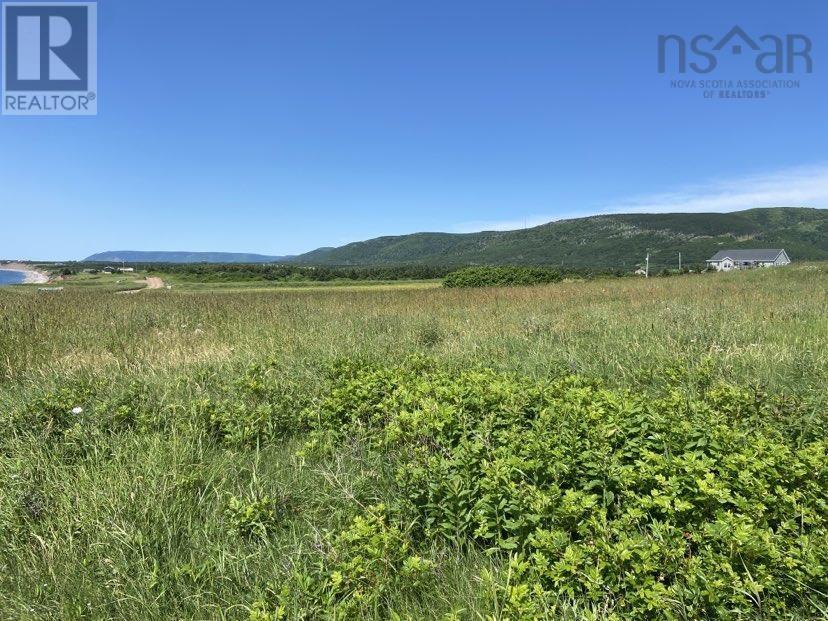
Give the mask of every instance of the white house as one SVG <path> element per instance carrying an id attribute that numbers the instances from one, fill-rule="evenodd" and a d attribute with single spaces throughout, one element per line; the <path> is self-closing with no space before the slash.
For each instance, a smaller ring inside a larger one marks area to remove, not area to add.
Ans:
<path id="1" fill-rule="evenodd" d="M 774 267 L 788 265 L 791 261 L 784 249 L 734 249 L 732 250 L 722 250 L 716 253 L 711 259 L 707 260 L 708 267 L 720 271 L 728 271 L 736 269 L 748 269 L 758 267 Z"/>

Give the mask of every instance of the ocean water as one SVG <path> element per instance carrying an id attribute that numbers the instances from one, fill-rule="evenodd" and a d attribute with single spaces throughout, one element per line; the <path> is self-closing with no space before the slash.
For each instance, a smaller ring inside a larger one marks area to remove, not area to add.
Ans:
<path id="1" fill-rule="evenodd" d="M 7 270 L 0 269 L 0 286 L 16 284 L 20 284 L 24 282 L 25 277 L 25 273 L 17 271 Z"/>

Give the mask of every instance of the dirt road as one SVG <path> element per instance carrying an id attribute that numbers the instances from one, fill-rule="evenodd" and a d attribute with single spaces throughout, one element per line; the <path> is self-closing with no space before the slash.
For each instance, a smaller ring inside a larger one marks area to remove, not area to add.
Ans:
<path id="1" fill-rule="evenodd" d="M 146 287 L 139 289 L 134 289 L 115 292 L 119 295 L 127 295 L 136 294 L 149 289 L 161 289 L 165 287 L 165 285 L 162 279 L 157 277 L 148 277 L 143 281 L 134 281 L 138 284 L 145 283 Z"/>

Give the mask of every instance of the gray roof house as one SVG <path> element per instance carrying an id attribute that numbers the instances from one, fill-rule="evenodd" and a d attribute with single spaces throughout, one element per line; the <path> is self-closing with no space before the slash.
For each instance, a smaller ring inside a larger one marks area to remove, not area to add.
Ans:
<path id="1" fill-rule="evenodd" d="M 718 251 L 711 259 L 707 260 L 708 266 L 719 271 L 727 271 L 735 269 L 744 269 L 758 267 L 771 267 L 788 265 L 791 261 L 784 249 L 730 249 Z"/>

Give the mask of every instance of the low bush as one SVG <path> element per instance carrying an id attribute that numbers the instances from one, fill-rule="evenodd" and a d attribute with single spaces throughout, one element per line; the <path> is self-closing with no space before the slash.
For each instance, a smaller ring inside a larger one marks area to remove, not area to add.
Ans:
<path id="1" fill-rule="evenodd" d="M 569 375 L 540 382 L 483 369 L 450 373 L 421 360 L 398 368 L 340 366 L 332 387 L 307 418 L 316 421 L 315 434 L 327 443 L 353 439 L 388 457 L 396 467 L 397 501 L 389 510 L 399 522 L 411 525 L 406 536 L 386 529 L 385 521 L 369 513 L 353 523 L 359 536 L 341 535 L 333 546 L 350 549 L 364 538 L 374 542 L 365 550 L 332 554 L 324 572 L 304 576 L 322 591 L 305 591 L 305 600 L 282 600 L 282 609 L 291 618 L 302 611 L 359 613 L 361 601 L 381 610 L 384 591 L 399 580 L 409 551 L 439 539 L 456 546 L 480 546 L 509 563 L 508 584 L 501 584 L 503 618 L 533 619 L 583 608 L 617 619 L 815 617 L 826 610 L 828 541 L 828 444 L 820 433 L 826 422 L 824 414 L 803 424 L 791 424 L 798 408 L 750 390 L 715 384 L 694 400 L 672 388 L 656 399 L 613 391 Z M 356 608 L 339 609 L 343 601 Z"/>
<path id="2" fill-rule="evenodd" d="M 806 407 L 790 395 L 777 397 L 758 388 L 719 383 L 704 365 L 697 367 L 698 381 L 688 382 L 681 365 L 664 370 L 665 381 L 647 394 L 609 389 L 559 368 L 544 380 L 482 368 L 450 369 L 427 357 L 416 357 L 397 367 L 344 359 L 317 371 L 319 384 L 301 385 L 274 362 L 236 368 L 205 392 L 200 387 L 210 376 L 196 376 L 188 392 L 158 402 L 143 383 L 80 382 L 72 388 L 46 388 L 4 413 L 0 445 L 8 452 L 46 444 L 55 468 L 87 472 L 116 465 L 126 449 L 144 442 L 179 447 L 182 438 L 228 463 L 267 462 L 275 453 L 259 453 L 293 435 L 305 445 L 297 460 L 327 480 L 326 468 L 337 467 L 343 452 L 352 454 L 359 483 L 331 474 L 340 504 L 331 510 L 328 496 L 316 509 L 335 513 L 285 566 L 256 579 L 252 619 L 327 618 L 392 618 L 407 601 L 428 604 L 444 573 L 440 549 L 488 555 L 501 572 L 478 574 L 481 608 L 497 612 L 496 618 L 819 618 L 828 607 L 828 443 L 825 438 L 828 411 Z M 160 490 L 172 490 L 184 507 L 198 501 L 198 515 L 234 554 L 261 554 L 299 526 L 310 507 L 287 485 L 229 484 L 186 464 L 204 464 L 204 457 L 171 460 L 194 473 L 172 485 L 164 474 L 154 475 Z M 22 459 L 1 462 L 7 494 L 0 496 L 0 535 L 17 547 L 55 529 L 69 502 L 51 482 L 54 472 Z M 115 504 L 125 502 L 136 490 L 129 483 Z M 164 522 L 173 509 L 152 518 Z"/>
<path id="3" fill-rule="evenodd" d="M 489 287 L 500 286 L 519 286 L 554 283 L 563 280 L 560 272 L 554 269 L 525 267 L 469 267 L 447 274 L 443 281 L 443 286 L 451 288 Z"/>
<path id="4" fill-rule="evenodd" d="M 257 493 L 241 497 L 233 496 L 228 499 L 225 511 L 225 518 L 229 532 L 250 539 L 258 537 L 263 540 L 274 531 L 281 521 L 285 519 L 292 513 L 293 509 L 291 498 L 284 494 L 275 498 L 261 493 Z"/>
<path id="5" fill-rule="evenodd" d="M 254 604 L 251 619 L 261 621 L 290 618 L 360 618 L 371 613 L 383 618 L 388 615 L 384 601 L 391 590 L 414 594 L 433 582 L 433 562 L 414 553 L 411 540 L 400 524 L 393 523 L 384 504 L 365 507 L 364 514 L 355 516 L 348 527 L 338 533 L 331 533 L 326 543 L 325 553 L 316 565 L 294 575 L 291 580 L 276 587 L 278 605 L 273 609 L 264 600 Z"/>
<path id="6" fill-rule="evenodd" d="M 254 364 L 247 368 L 212 399 L 207 398 L 196 404 L 200 415 L 213 435 L 229 446 L 244 447 L 256 446 L 269 441 L 305 431 L 308 426 L 302 418 L 303 404 L 307 397 L 301 393 L 295 382 L 291 382 L 279 369 L 270 364 Z"/>

